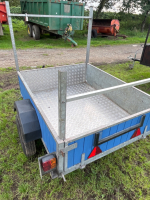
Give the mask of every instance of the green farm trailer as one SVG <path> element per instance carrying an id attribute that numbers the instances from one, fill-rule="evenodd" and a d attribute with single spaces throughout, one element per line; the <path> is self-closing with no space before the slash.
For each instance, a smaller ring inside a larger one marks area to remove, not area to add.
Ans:
<path id="1" fill-rule="evenodd" d="M 27 28 L 28 34 L 29 36 L 35 38 L 33 39 L 39 40 L 42 33 L 47 32 L 54 34 L 56 34 L 56 36 L 61 36 L 65 39 L 71 42 L 75 47 L 77 44 L 71 37 L 74 33 L 75 30 L 82 30 L 83 28 L 83 19 L 77 17 L 80 16 L 84 16 L 84 5 L 85 4 L 74 1 L 70 1 L 50 0 L 20 0 L 21 7 L 21 11 L 23 14 L 27 13 L 28 14 L 32 14 L 43 15 L 43 17 L 42 18 L 36 17 L 32 18 L 30 17 L 25 19 L 25 20 L 28 25 L 28 30 Z M 56 15 L 56 18 L 48 18 L 44 17 L 44 15 Z M 68 18 L 59 18 L 60 14 L 61 16 L 63 15 L 68 16 Z M 69 18 L 69 15 L 70 16 L 74 16 L 74 18 Z"/>

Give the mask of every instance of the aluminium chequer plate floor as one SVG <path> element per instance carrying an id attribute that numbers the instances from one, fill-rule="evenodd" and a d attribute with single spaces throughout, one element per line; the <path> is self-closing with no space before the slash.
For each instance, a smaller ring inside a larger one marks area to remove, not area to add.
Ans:
<path id="1" fill-rule="evenodd" d="M 106 96 L 102 95 L 95 95 L 97 96 L 90 97 L 83 99 L 70 102 L 67 103 L 66 124 L 66 138 L 69 138 L 91 130 L 95 129 L 104 125 L 108 125 L 122 118 L 129 116 L 129 114 L 109 99 Z M 34 92 L 35 98 L 38 102 L 46 115 L 50 121 L 51 124 L 57 133 L 58 133 L 58 90 L 56 89 L 52 89 L 54 90 L 49 90 Z M 81 83 L 83 84 L 73 85 L 68 87 L 67 90 L 67 96 L 69 96 L 83 93 L 87 92 L 94 91 L 94 89 L 85 83 Z"/>

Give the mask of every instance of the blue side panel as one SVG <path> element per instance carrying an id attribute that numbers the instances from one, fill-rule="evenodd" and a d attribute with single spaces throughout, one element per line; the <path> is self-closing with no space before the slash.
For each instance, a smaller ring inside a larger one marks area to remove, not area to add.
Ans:
<path id="1" fill-rule="evenodd" d="M 83 146 L 85 138 L 81 138 L 83 139 L 80 139 L 76 141 L 77 143 L 78 149 L 77 147 L 74 151 L 74 165 L 75 165 L 81 162 L 81 158 L 78 154 L 78 152 L 82 152 L 81 155 L 83 152 L 84 144 Z"/>
<path id="2" fill-rule="evenodd" d="M 132 120 L 130 120 L 126 122 L 125 123 L 124 129 L 126 129 L 130 127 L 131 127 Z M 127 141 L 127 139 L 128 133 L 127 133 L 121 136 L 121 143 L 122 143 L 126 141 Z"/>
<path id="3" fill-rule="evenodd" d="M 74 150 L 72 150 L 68 152 L 68 168 L 74 165 Z M 76 142 L 72 142 L 68 144 L 68 146 L 75 143 Z"/>
<path id="4" fill-rule="evenodd" d="M 121 141 L 121 136 L 120 136 L 116 138 L 115 137 L 113 147 L 119 145 Z M 124 130 L 125 123 L 120 123 L 122 124 L 119 124 L 117 128 L 117 132 L 119 132 L 123 130 Z"/>
<path id="5" fill-rule="evenodd" d="M 150 114 L 149 117 L 147 119 L 147 123 L 148 127 L 147 125 L 147 131 L 150 131 Z M 143 132 L 145 131 L 143 130 L 142 130 Z M 144 127 L 143 128 L 144 130 Z"/>
<path id="6" fill-rule="evenodd" d="M 90 154 L 93 148 L 94 140 L 94 135 L 90 135 L 90 136 L 85 137 L 84 144 L 84 148 L 83 152 L 85 153 L 85 159 L 88 159 L 88 157 Z"/>
<path id="7" fill-rule="evenodd" d="M 78 144 L 77 148 L 68 152 L 68 168 L 73 166 L 81 162 L 81 157 L 84 152 L 85 154 L 85 160 L 87 160 L 94 147 L 94 144 L 95 134 L 92 134 L 92 135 L 85 137 L 79 140 L 73 142 L 68 145 L 70 145 L 74 143 L 76 143 Z M 142 116 L 140 116 L 122 123 L 109 128 L 104 130 L 100 132 L 100 135 L 99 140 L 107 137 L 121 131 L 140 123 L 141 121 Z M 103 152 L 112 148 L 118 145 L 131 139 L 132 135 L 134 134 L 135 130 L 133 130 L 123 135 L 109 141 L 100 145 L 99 146 L 102 151 Z M 142 134 L 143 134 L 146 126 L 148 126 L 147 131 L 150 130 L 150 113 L 149 113 L 144 116 L 146 116 L 144 122 L 143 126 L 140 129 Z"/>
<path id="8" fill-rule="evenodd" d="M 30 99 L 31 102 L 36 111 L 39 121 L 41 129 L 42 135 L 42 137 L 50 153 L 55 152 L 56 152 L 56 143 L 54 139 L 47 126 L 38 110 L 35 105 L 26 89 L 20 78 L 19 76 L 19 78 L 20 90 L 23 97 L 23 99 Z"/>
<path id="9" fill-rule="evenodd" d="M 106 150 L 110 149 L 111 148 L 114 146 L 114 139 L 113 139 L 109 141 L 108 141 L 106 145 Z M 108 135 L 112 135 L 116 133 L 118 128 L 118 125 L 115 126 L 110 128 L 110 134 Z"/>
<path id="10" fill-rule="evenodd" d="M 143 127 L 140 128 L 142 134 L 143 134 L 146 126 L 148 126 L 148 129 L 146 130 L 150 130 L 150 120 L 149 122 L 150 118 L 150 113 L 147 113 L 144 121 Z"/>
<path id="11" fill-rule="evenodd" d="M 109 129 L 106 129 L 102 131 L 102 135 L 101 139 L 102 139 L 109 136 L 110 134 L 110 129 L 112 128 L 107 128 Z M 108 142 L 104 143 L 99 146 L 102 151 L 102 152 L 106 151 L 107 145 Z M 91 152 L 90 151 L 90 153 L 91 153 Z"/>
<path id="12" fill-rule="evenodd" d="M 140 121 L 141 117 L 136 117 L 138 118 L 134 118 L 131 123 L 131 126 L 135 125 L 139 123 L 140 123 Z M 132 135 L 134 134 L 135 130 L 131 131 L 130 131 L 127 136 L 127 140 L 131 139 Z"/>

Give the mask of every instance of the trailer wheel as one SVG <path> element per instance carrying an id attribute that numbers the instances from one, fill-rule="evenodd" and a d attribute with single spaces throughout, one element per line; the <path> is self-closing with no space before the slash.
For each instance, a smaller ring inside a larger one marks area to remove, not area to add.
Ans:
<path id="1" fill-rule="evenodd" d="M 57 34 L 55 35 L 56 37 L 56 39 L 62 38 L 62 36 Z"/>
<path id="2" fill-rule="evenodd" d="M 35 40 L 39 40 L 40 38 L 40 30 L 39 26 L 35 25 L 33 25 L 32 29 L 32 33 L 33 37 Z"/>
<path id="3" fill-rule="evenodd" d="M 92 29 L 92 34 L 93 38 L 97 38 L 97 30 L 96 29 Z"/>
<path id="4" fill-rule="evenodd" d="M 21 144 L 24 154 L 28 157 L 33 156 L 36 152 L 36 150 L 35 141 L 33 141 L 26 143 L 23 137 L 23 131 L 20 121 L 19 122 L 19 118 L 20 117 L 16 116 L 16 122 L 19 136 Z"/>
<path id="5" fill-rule="evenodd" d="M 32 34 L 32 24 L 29 23 L 27 26 L 27 28 L 28 36 L 30 37 L 34 36 Z"/>

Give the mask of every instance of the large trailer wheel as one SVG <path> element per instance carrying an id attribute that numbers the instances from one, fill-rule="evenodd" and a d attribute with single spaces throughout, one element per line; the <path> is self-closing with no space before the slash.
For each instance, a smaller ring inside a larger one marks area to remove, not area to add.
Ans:
<path id="1" fill-rule="evenodd" d="M 34 36 L 32 34 L 32 24 L 29 23 L 27 27 L 28 36 L 30 37 Z"/>
<path id="2" fill-rule="evenodd" d="M 39 40 L 40 38 L 40 30 L 39 26 L 35 25 L 33 25 L 32 29 L 32 33 L 33 37 L 35 40 Z"/>
<path id="3" fill-rule="evenodd" d="M 36 150 L 35 141 L 25 142 L 23 135 L 23 131 L 19 118 L 17 114 L 16 118 L 16 122 L 19 136 L 21 144 L 24 154 L 28 157 L 33 156 L 36 152 Z"/>
<path id="4" fill-rule="evenodd" d="M 96 29 L 92 29 L 92 34 L 93 38 L 97 38 L 97 30 Z"/>

